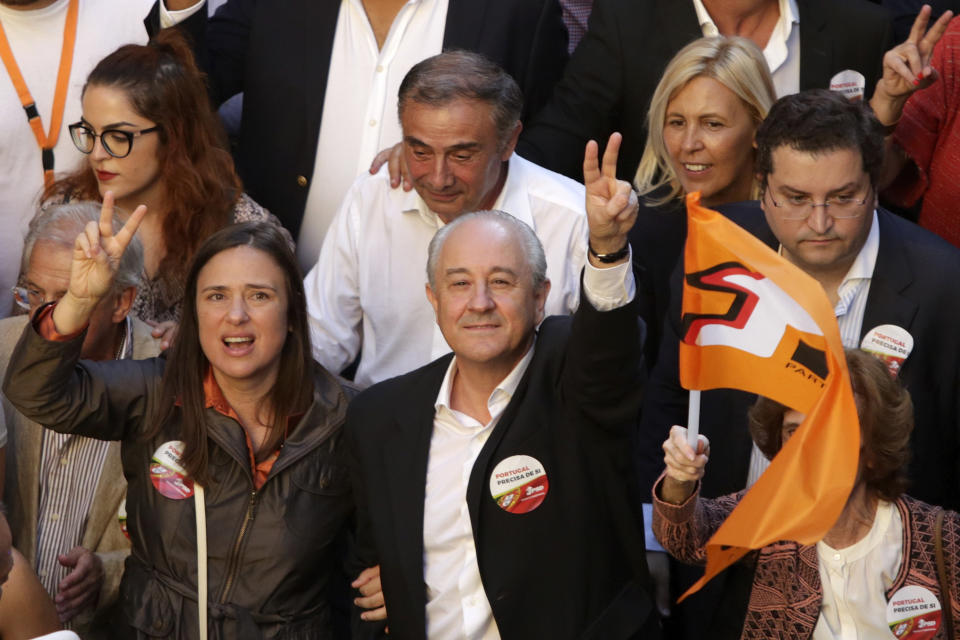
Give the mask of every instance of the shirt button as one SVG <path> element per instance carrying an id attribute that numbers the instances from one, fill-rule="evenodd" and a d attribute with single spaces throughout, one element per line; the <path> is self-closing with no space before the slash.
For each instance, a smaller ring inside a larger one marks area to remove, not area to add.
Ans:
<path id="1" fill-rule="evenodd" d="M 41 577 L 45 577 L 47 576 L 47 572 L 44 570 L 42 570 L 38 572 L 38 575 Z"/>
<path id="2" fill-rule="evenodd" d="M 370 127 L 376 126 L 377 122 L 375 119 L 371 119 L 369 122 L 369 126 L 372 126 Z"/>
<path id="3" fill-rule="evenodd" d="M 376 70 L 379 74 L 379 72 L 383 72 L 384 69 L 382 65 L 377 65 Z"/>
<path id="4" fill-rule="evenodd" d="M 835 553 L 834 556 L 834 560 L 839 561 L 841 560 L 841 554 L 837 553 Z"/>
<path id="5" fill-rule="evenodd" d="M 66 457 L 62 457 L 61 459 L 60 457 L 59 463 L 61 466 L 65 466 L 68 464 L 68 460 Z"/>
<path id="6" fill-rule="evenodd" d="M 54 521 L 58 521 L 60 517 L 60 515 L 56 513 L 54 513 L 50 515 L 50 520 Z"/>
<path id="7" fill-rule="evenodd" d="M 298 185 L 302 187 L 306 187 L 308 183 L 308 181 L 306 177 L 302 175 L 298 175 L 296 179 Z"/>

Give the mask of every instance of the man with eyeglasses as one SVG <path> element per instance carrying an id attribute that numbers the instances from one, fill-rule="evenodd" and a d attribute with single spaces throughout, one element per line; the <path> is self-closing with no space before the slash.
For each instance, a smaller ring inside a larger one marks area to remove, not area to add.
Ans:
<path id="1" fill-rule="evenodd" d="M 43 586 L 54 600 L 61 621 L 80 631 L 84 638 L 108 638 L 112 611 L 129 546 L 119 515 L 127 491 L 120 463 L 119 443 L 55 433 L 25 418 L 3 397 L 0 430 L 7 433 L 5 491 L 14 543 L 37 573 Z M 89 222 L 100 220 L 100 205 L 86 201 L 52 206 L 34 218 L 26 238 L 20 281 L 13 294 L 19 307 L 32 315 L 40 306 L 58 300 L 67 290 L 75 239 Z M 151 328 L 129 314 L 142 270 L 143 248 L 135 238 L 119 263 L 116 290 L 98 305 L 87 329 L 80 356 L 90 360 L 100 360 L 153 357 L 159 353 L 159 342 L 151 336 Z M 27 314 L 0 320 L 0 372 L 4 371 L 28 319 Z"/>
<path id="2" fill-rule="evenodd" d="M 960 508 L 960 347 L 958 284 L 960 280 L 960 251 L 931 233 L 877 206 L 876 185 L 884 154 L 884 129 L 863 103 L 855 103 L 827 90 L 813 90 L 779 99 L 756 133 L 756 167 L 763 192 L 761 200 L 718 208 L 820 283 L 834 307 L 844 346 L 853 348 L 870 346 L 873 351 L 898 350 L 903 358 L 897 373 L 913 396 L 916 427 L 912 434 L 913 459 L 908 470 L 910 492 L 928 503 Z M 701 392 L 701 432 L 710 438 L 712 472 L 703 479 L 701 493 L 711 498 L 749 487 L 765 468 L 764 458 L 754 451 L 746 425 L 746 410 L 755 397 L 741 391 L 717 390 Z M 643 488 L 648 491 L 663 467 L 661 445 L 672 424 L 686 424 L 687 394 L 680 386 L 677 368 L 682 269 L 674 272 L 673 292 L 660 355 L 651 377 L 641 420 L 639 457 Z M 735 629 L 744 611 L 736 597 L 741 576 L 724 585 L 727 620 Z"/>

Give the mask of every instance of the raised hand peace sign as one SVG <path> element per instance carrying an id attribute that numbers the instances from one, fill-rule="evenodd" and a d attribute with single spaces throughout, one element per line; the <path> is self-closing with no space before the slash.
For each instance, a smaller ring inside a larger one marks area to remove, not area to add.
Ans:
<path id="1" fill-rule="evenodd" d="M 937 79 L 937 71 L 929 65 L 935 45 L 940 39 L 953 15 L 952 11 L 946 11 L 928 30 L 927 26 L 931 15 L 930 5 L 924 5 L 914 22 L 907 40 L 886 53 L 883 59 L 883 73 L 875 91 L 875 98 L 897 102 L 894 107 L 902 110 L 902 104 L 914 92 L 932 84 Z M 892 121 L 884 117 L 899 117 L 899 112 L 883 113 L 883 105 L 875 105 L 876 100 L 870 100 L 882 122 L 890 125 Z"/>
<path id="2" fill-rule="evenodd" d="M 591 139 L 586 145 L 583 168 L 586 191 L 586 207 L 590 232 L 590 245 L 594 252 L 601 254 L 615 253 L 623 248 L 627 241 L 627 234 L 634 224 L 639 207 L 637 197 L 630 184 L 616 177 L 617 160 L 622 137 L 620 133 L 614 133 L 610 136 L 601 164 L 598 159 L 599 152 L 597 143 Z"/>
<path id="3" fill-rule="evenodd" d="M 146 206 L 141 205 L 133 212 L 120 230 L 113 233 L 114 198 L 111 191 L 104 194 L 99 223 L 89 222 L 82 233 L 77 236 L 74 247 L 68 291 L 57 305 L 54 315 L 54 321 L 58 332 L 65 334 L 72 333 L 82 328 L 87 322 L 96 304 L 110 291 L 121 258 L 146 213 Z"/>

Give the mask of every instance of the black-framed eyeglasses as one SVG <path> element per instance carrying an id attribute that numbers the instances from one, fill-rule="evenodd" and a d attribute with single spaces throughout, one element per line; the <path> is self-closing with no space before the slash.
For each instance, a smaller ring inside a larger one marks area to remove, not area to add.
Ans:
<path id="1" fill-rule="evenodd" d="M 72 140 L 78 150 L 85 154 L 90 154 L 95 147 L 96 139 L 100 138 L 104 150 L 113 157 L 118 158 L 126 157 L 132 150 L 134 138 L 160 130 L 159 125 L 137 131 L 129 131 L 118 129 L 104 129 L 100 134 L 96 134 L 90 126 L 82 121 L 69 125 L 68 129 Z"/>
<path id="2" fill-rule="evenodd" d="M 840 194 L 828 197 L 821 203 L 814 202 L 813 198 L 807 195 L 785 195 L 782 201 L 775 200 L 769 188 L 764 187 L 764 197 L 769 196 L 770 202 L 779 210 L 778 212 L 783 219 L 790 220 L 806 220 L 817 207 L 823 207 L 825 213 L 835 219 L 850 219 L 859 217 L 864 214 L 864 210 L 860 209 L 870 198 L 874 187 L 870 185 L 866 194 L 862 198 L 849 194 Z"/>

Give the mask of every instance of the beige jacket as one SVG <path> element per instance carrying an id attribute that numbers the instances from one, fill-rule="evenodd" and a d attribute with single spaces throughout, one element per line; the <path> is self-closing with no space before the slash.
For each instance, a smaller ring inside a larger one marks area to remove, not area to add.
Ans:
<path id="1" fill-rule="evenodd" d="M 37 516 L 39 505 L 39 472 L 41 457 L 42 427 L 21 414 L 3 397 L 0 418 L 6 433 L 6 465 L 4 494 L 14 545 L 34 567 L 36 562 Z M 119 526 L 118 511 L 126 495 L 126 485 L 121 468 L 120 443 L 115 441 L 110 444 L 102 473 L 101 473 L 81 545 L 97 553 L 102 558 L 105 575 L 96 612 L 104 612 L 116 599 L 130 545 Z M 16 316 L 0 320 L 0 372 L 5 372 L 11 354 L 28 320 L 28 316 Z M 136 318 L 132 318 L 134 360 L 156 356 L 160 351 L 159 342 L 150 335 L 151 328 Z M 77 629 L 83 632 L 99 626 L 102 621 L 96 620 L 96 613 L 87 611 L 75 618 Z M 95 637 L 84 632 L 84 637 Z"/>

